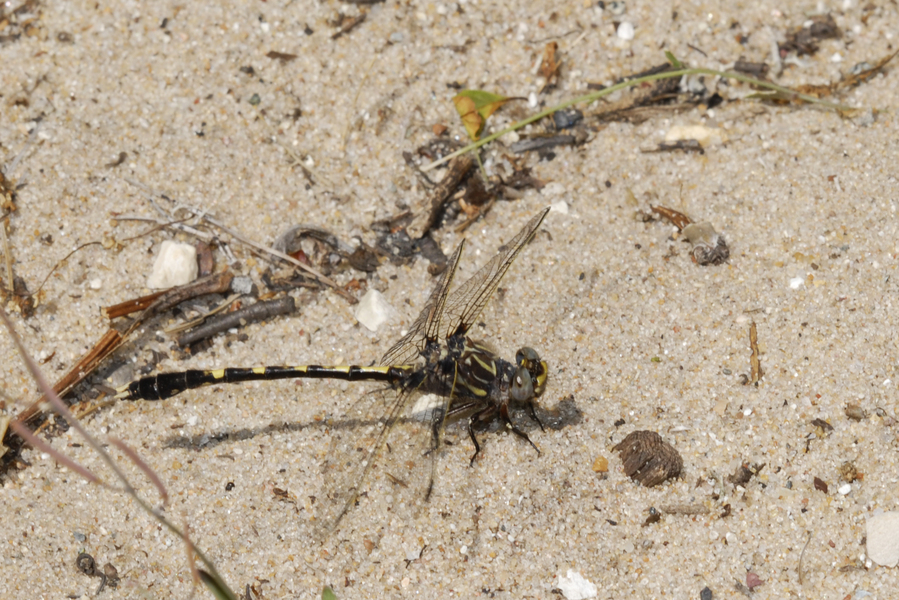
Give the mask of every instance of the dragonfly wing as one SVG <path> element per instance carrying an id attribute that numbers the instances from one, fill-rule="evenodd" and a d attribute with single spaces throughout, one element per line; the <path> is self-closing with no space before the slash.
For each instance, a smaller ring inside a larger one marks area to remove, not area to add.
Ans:
<path id="1" fill-rule="evenodd" d="M 457 248 L 448 262 L 448 266 L 433 289 L 423 309 L 408 331 L 381 359 L 380 365 L 392 365 L 409 364 L 419 357 L 424 350 L 425 345 L 428 340 L 436 340 L 440 321 L 448 295 L 449 288 L 453 280 L 464 245 L 464 240 Z"/>
<path id="2" fill-rule="evenodd" d="M 332 440 L 324 465 L 324 492 L 316 511 L 315 539 L 323 540 L 337 527 L 343 517 L 354 505 L 360 493 L 370 491 L 374 497 L 393 499 L 389 511 L 402 518 L 413 518 L 429 493 L 433 484 L 436 457 L 448 399 L 418 394 L 412 388 L 399 392 L 388 390 L 367 394 L 350 409 L 345 417 L 336 422 L 332 430 Z M 436 398 L 436 402 L 412 403 L 414 397 Z"/>
<path id="3" fill-rule="evenodd" d="M 441 320 L 442 338 L 464 334 L 477 319 L 494 293 L 506 272 L 526 244 L 532 239 L 550 208 L 546 207 L 534 217 L 487 263 L 448 296 Z"/>

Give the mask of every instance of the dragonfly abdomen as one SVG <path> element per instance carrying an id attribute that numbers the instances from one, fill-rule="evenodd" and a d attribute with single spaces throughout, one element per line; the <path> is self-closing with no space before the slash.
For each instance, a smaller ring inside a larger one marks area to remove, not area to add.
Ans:
<path id="1" fill-rule="evenodd" d="M 276 366 L 245 368 L 230 368 L 214 370 L 189 370 L 181 372 L 164 373 L 139 379 L 120 389 L 115 398 L 130 400 L 161 400 L 169 398 L 188 389 L 192 389 L 208 385 L 233 383 L 258 380 L 268 380 L 296 378 L 335 379 L 350 381 L 382 381 L 393 383 L 405 378 L 415 367 L 406 365 L 392 366 L 364 367 L 355 365 L 335 366 L 303 365 L 305 366 Z"/>

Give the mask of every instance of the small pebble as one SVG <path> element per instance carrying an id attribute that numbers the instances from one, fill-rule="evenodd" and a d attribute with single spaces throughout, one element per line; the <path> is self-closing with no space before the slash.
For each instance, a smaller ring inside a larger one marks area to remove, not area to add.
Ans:
<path id="1" fill-rule="evenodd" d="M 186 284 L 196 279 L 198 274 L 197 255 L 196 248 L 192 245 L 167 240 L 162 242 L 150 276 L 147 282 L 147 287 L 154 289 L 163 289 Z"/>
<path id="2" fill-rule="evenodd" d="M 555 202 L 551 204 L 551 212 L 561 215 L 567 215 L 569 211 L 569 207 L 567 202 L 561 200 Z"/>
<path id="3" fill-rule="evenodd" d="M 890 511 L 868 518 L 866 525 L 867 541 L 867 555 L 871 560 L 879 565 L 887 567 L 896 567 L 899 562 L 899 512 Z"/>
<path id="4" fill-rule="evenodd" d="M 596 585 L 586 579 L 578 572 L 569 568 L 565 576 L 559 576 L 558 587 L 561 591 L 563 596 L 568 600 L 585 600 L 596 597 L 598 592 Z"/>
<path id="5" fill-rule="evenodd" d="M 616 34 L 619 39 L 626 40 L 632 40 L 635 35 L 635 30 L 634 25 L 626 21 L 622 21 L 619 25 L 617 29 Z"/>
<path id="6" fill-rule="evenodd" d="M 804 278 L 800 277 L 796 277 L 789 280 L 789 287 L 792 289 L 798 289 L 804 285 Z"/>
<path id="7" fill-rule="evenodd" d="M 548 197 L 561 195 L 565 193 L 565 186 L 558 182 L 550 182 L 549 184 L 545 185 L 541 191 L 543 195 Z"/>
<path id="8" fill-rule="evenodd" d="M 704 148 L 713 145 L 721 144 L 727 138 L 721 128 L 709 127 L 702 125 L 676 125 L 669 128 L 665 134 L 665 141 L 670 143 L 687 140 L 696 140 Z"/>
<path id="9" fill-rule="evenodd" d="M 603 473 L 608 471 L 608 459 L 603 456 L 600 456 L 596 458 L 591 469 L 595 472 L 601 472 Z"/>
<path id="10" fill-rule="evenodd" d="M 849 418 L 858 421 L 860 421 L 866 418 L 866 414 L 864 410 L 859 405 L 853 404 L 848 404 L 844 410 L 845 415 Z"/>
<path id="11" fill-rule="evenodd" d="M 242 276 L 237 276 L 232 279 L 231 285 L 231 289 L 234 293 L 241 294 L 249 294 L 252 292 L 253 282 L 250 277 Z"/>
<path id="12" fill-rule="evenodd" d="M 557 111 L 552 115 L 553 122 L 556 129 L 560 130 L 572 127 L 583 119 L 583 114 L 580 110 L 572 108 L 569 108 Z"/>
<path id="13" fill-rule="evenodd" d="M 705 587 L 700 593 L 700 600 L 713 600 L 713 594 L 712 590 L 708 587 Z"/>
<path id="14" fill-rule="evenodd" d="M 77 532 L 73 532 L 73 536 L 75 540 L 81 543 L 84 543 L 87 539 L 85 535 L 81 533 Z"/>
<path id="15" fill-rule="evenodd" d="M 389 37 L 389 41 L 394 44 L 397 44 L 403 42 L 404 36 L 402 32 L 393 32 Z"/>
<path id="16" fill-rule="evenodd" d="M 102 286 L 102 280 L 98 278 L 97 278 L 90 280 L 90 288 L 96 290 L 100 289 Z"/>
<path id="17" fill-rule="evenodd" d="M 847 495 L 851 492 L 851 488 L 852 489 L 850 484 L 846 483 L 838 488 L 838 493 L 841 495 Z"/>
<path id="18" fill-rule="evenodd" d="M 360 300 L 354 316 L 361 324 L 371 331 L 375 331 L 391 317 L 395 311 L 393 307 L 389 304 L 381 293 L 373 289 L 369 289 L 366 293 Z"/>

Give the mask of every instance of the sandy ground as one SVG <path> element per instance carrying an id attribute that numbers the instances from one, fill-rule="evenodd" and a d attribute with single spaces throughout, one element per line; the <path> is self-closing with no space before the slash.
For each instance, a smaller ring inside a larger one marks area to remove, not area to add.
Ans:
<path id="1" fill-rule="evenodd" d="M 897 509 L 897 285 L 897 108 L 899 69 L 893 68 L 841 96 L 843 103 L 876 109 L 873 119 L 847 119 L 822 108 L 741 101 L 657 116 L 639 125 L 609 124 L 580 147 L 558 149 L 553 161 L 527 160 L 547 187 L 496 207 L 470 230 L 462 271 L 470 274 L 544 205 L 563 202 L 513 266 L 476 332 L 510 358 L 523 343 L 537 348 L 551 365 L 542 411 L 548 430 L 526 427 L 542 454 L 510 434 L 483 432 L 484 453 L 470 469 L 471 443 L 459 425 L 449 426 L 433 496 L 415 521 L 395 519 L 390 482 L 380 476 L 325 545 L 311 541 L 313 505 L 331 432 L 325 423 L 360 396 L 357 384 L 277 382 L 203 389 L 161 403 L 124 403 L 98 411 L 84 421 L 93 434 L 126 439 L 160 475 L 171 493 L 170 518 L 184 522 L 235 591 L 252 585 L 254 598 L 313 598 L 329 583 L 341 598 L 550 598 L 569 569 L 595 584 L 597 598 L 698 598 L 706 586 L 719 598 L 742 598 L 748 572 L 762 580 L 751 598 L 896 598 L 899 574 L 866 561 L 865 522 L 875 511 Z M 118 215 L 154 215 L 144 195 L 127 178 L 210 213 L 246 235 L 269 243 L 290 223 L 305 222 L 372 243 L 371 223 L 425 197 L 401 155 L 430 140 L 438 123 L 461 135 L 449 83 L 525 97 L 541 89 L 536 67 L 548 40 L 567 54 L 559 87 L 537 98 L 547 106 L 663 62 L 665 49 L 693 65 L 720 68 L 741 57 L 771 62 L 772 46 L 811 15 L 831 11 L 843 34 L 786 68 L 777 81 L 786 85 L 833 83 L 860 61 L 874 62 L 896 48 L 899 12 L 894 2 L 628 2 L 621 17 L 590 3 L 411 3 L 391 1 L 369 7 L 367 21 L 335 40 L 333 19 L 362 9 L 342 2 L 37 3 L 22 37 L 0 41 L 0 159 L 9 166 L 42 116 L 39 133 L 10 178 L 25 181 L 9 229 L 16 271 L 34 291 L 55 263 L 86 242 L 119 239 L 122 249 L 87 246 L 51 275 L 35 317 L 14 323 L 52 381 L 73 364 L 107 328 L 98 309 L 141 294 L 160 242 L 188 237 L 165 230 L 125 242 L 149 228 Z M 102 597 L 188 598 L 192 584 L 183 546 L 122 493 L 87 484 L 43 454 L 27 451 L 28 467 L 2 477 L 0 598 L 92 597 L 99 583 L 74 568 L 81 550 L 115 566 L 123 581 Z M 298 292 L 298 315 L 251 326 L 246 341 L 223 340 L 190 361 L 177 360 L 164 318 L 120 353 L 125 381 L 158 350 L 168 354 L 159 369 L 289 363 L 372 363 L 419 312 L 431 283 L 424 260 L 409 266 L 382 265 L 367 285 L 380 289 L 399 315 L 374 335 L 354 321 L 352 305 L 334 292 Z M 658 431 L 684 459 L 683 477 L 648 490 L 627 479 L 611 446 L 638 428 Z M 644 209 L 649 199 L 714 223 L 730 244 L 731 260 L 720 267 L 698 267 L 668 223 L 639 221 L 628 189 Z M 5 336 L 0 336 L 4 412 L 14 414 L 35 397 L 35 387 Z M 723 140 L 702 154 L 647 153 L 675 124 L 720 127 Z M 71 431 L 53 439 L 54 446 L 109 479 L 100 459 Z M 757 387 L 740 385 L 749 370 L 749 326 L 756 322 L 764 376 Z M 708 514 L 666 516 L 644 527 L 650 509 L 699 504 Z M 235 245 L 236 271 L 258 278 L 266 263 Z M 766 466 L 742 487 L 726 480 L 743 463 Z M 841 492 L 840 466 L 848 460 L 863 476 Z M 498 128 L 531 111 L 521 102 L 493 119 Z M 283 147 L 304 159 L 317 180 L 310 186 Z M 443 228 L 434 237 L 448 252 L 461 235 Z M 140 490 L 155 503 L 155 490 L 129 465 Z M 615 21 L 636 26 L 632 41 L 617 37 Z M 846 404 L 858 404 L 868 416 L 858 422 L 844 415 Z M 296 54 L 290 62 L 266 57 L 270 51 Z M 508 151 L 504 141 L 490 148 L 488 160 Z M 592 468 L 601 456 L 610 462 L 607 474 Z"/>

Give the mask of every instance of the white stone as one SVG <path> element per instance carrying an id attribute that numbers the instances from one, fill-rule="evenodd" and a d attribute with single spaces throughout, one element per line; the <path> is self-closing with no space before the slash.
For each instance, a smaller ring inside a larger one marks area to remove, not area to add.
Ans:
<path id="1" fill-rule="evenodd" d="M 541 193 L 547 197 L 560 195 L 565 193 L 565 186 L 558 182 L 551 182 L 542 188 Z"/>
<path id="2" fill-rule="evenodd" d="M 381 293 L 373 289 L 369 289 L 366 293 L 360 300 L 354 316 L 361 324 L 371 331 L 375 331 L 392 317 L 396 310 L 389 304 Z"/>
<path id="3" fill-rule="evenodd" d="M 569 207 L 567 202 L 561 200 L 555 202 L 551 204 L 551 212 L 562 215 L 567 215 L 569 211 Z"/>
<path id="4" fill-rule="evenodd" d="M 102 286 L 102 280 L 98 278 L 97 278 L 90 280 L 90 288 L 96 290 L 100 289 Z"/>
<path id="5" fill-rule="evenodd" d="M 584 600 L 596 597 L 598 591 L 596 585 L 586 579 L 578 572 L 568 568 L 566 576 L 559 576 L 558 587 L 567 600 Z"/>
<path id="6" fill-rule="evenodd" d="M 846 483 L 838 488 L 838 493 L 841 495 L 847 495 L 851 492 L 852 488 L 850 484 Z"/>
<path id="7" fill-rule="evenodd" d="M 626 40 L 632 40 L 635 35 L 635 29 L 633 24 L 626 21 L 622 21 L 619 25 L 617 29 L 616 34 L 619 39 Z"/>
<path id="8" fill-rule="evenodd" d="M 713 145 L 721 144 L 727 138 L 721 128 L 708 127 L 703 125 L 674 125 L 665 133 L 665 142 L 674 142 L 693 139 L 697 141 L 704 148 Z"/>
<path id="9" fill-rule="evenodd" d="M 868 518 L 866 526 L 867 534 L 867 554 L 870 559 L 881 566 L 890 567 L 896 567 L 899 562 L 899 512 L 891 511 Z"/>
<path id="10" fill-rule="evenodd" d="M 197 255 L 196 250 L 193 245 L 166 240 L 162 242 L 160 249 L 147 282 L 147 286 L 152 289 L 163 289 L 186 284 L 196 279 L 198 274 Z"/>
<path id="11" fill-rule="evenodd" d="M 804 283 L 804 279 L 801 277 L 790 278 L 789 287 L 794 290 L 800 288 Z"/>

